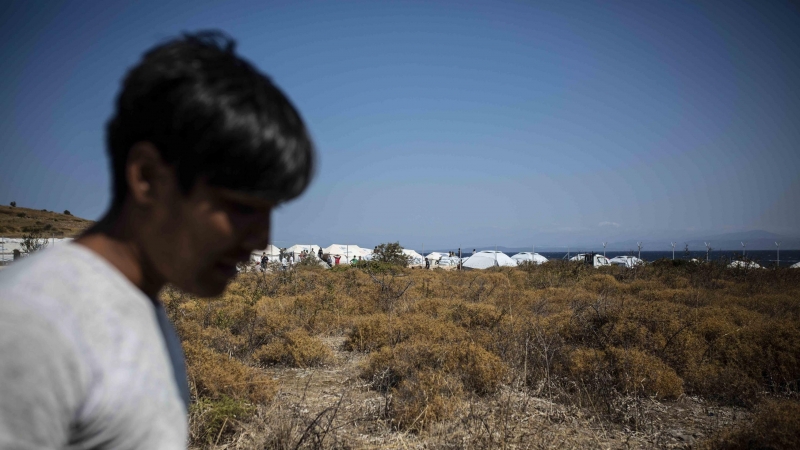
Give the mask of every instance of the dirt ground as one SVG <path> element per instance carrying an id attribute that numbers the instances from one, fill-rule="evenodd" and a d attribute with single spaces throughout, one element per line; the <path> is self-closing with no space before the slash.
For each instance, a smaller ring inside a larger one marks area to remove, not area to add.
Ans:
<path id="1" fill-rule="evenodd" d="M 324 367 L 311 369 L 271 368 L 265 371 L 279 383 L 279 393 L 271 405 L 258 410 L 258 421 L 244 425 L 245 430 L 234 441 L 214 448 L 305 448 L 410 449 L 454 449 L 461 448 L 550 449 L 693 448 L 718 430 L 747 420 L 749 413 L 740 408 L 714 406 L 697 398 L 684 396 L 673 402 L 661 402 L 631 398 L 617 405 L 617 420 L 610 420 L 593 405 L 564 405 L 550 401 L 546 391 L 534 394 L 506 385 L 498 393 L 488 398 L 474 398 L 460 404 L 452 418 L 418 434 L 395 431 L 384 414 L 392 398 L 370 388 L 370 384 L 358 377 L 359 367 L 365 356 L 361 353 L 342 351 L 343 337 L 320 337 L 334 352 L 335 362 Z"/>

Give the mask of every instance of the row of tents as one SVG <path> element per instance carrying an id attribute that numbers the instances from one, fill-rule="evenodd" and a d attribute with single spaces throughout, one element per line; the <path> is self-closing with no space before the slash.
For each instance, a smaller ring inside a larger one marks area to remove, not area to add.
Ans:
<path id="1" fill-rule="evenodd" d="M 497 266 L 516 266 L 525 261 L 538 264 L 546 263 L 548 259 L 540 254 L 533 252 L 520 252 L 510 257 L 503 252 L 490 250 L 484 250 L 468 255 L 462 254 L 462 258 L 444 253 L 432 252 L 424 256 L 413 250 L 404 248 L 403 253 L 409 257 L 411 266 L 424 266 L 427 259 L 432 266 L 449 267 L 461 265 L 468 269 L 484 269 Z M 318 255 L 321 248 L 323 255 L 340 256 L 340 264 L 349 264 L 352 259 L 372 260 L 373 250 L 351 244 L 333 244 L 324 248 L 311 244 L 297 244 L 284 249 L 271 244 L 265 249 L 251 252 L 253 261 L 259 261 L 264 253 L 270 262 L 279 262 L 282 254 L 285 258 L 293 254 L 296 260 L 302 253 Z M 619 256 L 607 259 L 603 254 L 581 253 L 570 258 L 571 261 L 581 261 L 596 267 L 615 265 L 631 268 L 646 262 L 634 256 Z M 22 238 L 0 238 L 0 261 L 12 260 L 13 250 L 23 251 Z M 733 261 L 728 266 L 732 268 L 762 268 L 754 261 Z M 71 242 L 72 238 L 48 239 L 47 249 Z M 789 267 L 800 268 L 800 261 Z"/>
<path id="2" fill-rule="evenodd" d="M 532 252 L 521 252 L 509 257 L 504 252 L 489 250 L 484 250 L 460 257 L 438 252 L 432 252 L 424 256 L 412 249 L 404 249 L 403 253 L 409 257 L 410 266 L 424 267 L 427 259 L 431 266 L 448 267 L 454 267 L 460 264 L 466 269 L 486 269 L 492 267 L 513 267 L 525 262 L 540 264 L 547 262 L 547 258 L 538 253 Z M 352 244 L 333 244 L 327 247 L 310 244 L 297 244 L 284 249 L 271 245 L 264 250 L 254 251 L 252 255 L 255 261 L 259 261 L 264 253 L 270 261 L 280 262 L 281 254 L 288 258 L 292 253 L 296 257 L 303 253 L 318 255 L 321 248 L 323 255 L 340 256 L 340 264 L 349 264 L 353 259 L 370 261 L 373 257 L 373 250 Z M 608 258 L 602 254 L 582 253 L 571 257 L 569 261 L 579 261 L 597 267 L 616 265 L 621 267 L 632 268 L 646 263 L 636 256 L 619 256 Z M 729 267 L 739 267 L 758 268 L 758 264 L 750 262 L 733 261 Z M 791 266 L 793 268 L 800 268 L 800 262 Z"/>
<path id="3" fill-rule="evenodd" d="M 547 262 L 547 258 L 538 253 L 532 252 L 520 252 L 510 257 L 503 252 L 490 250 L 484 250 L 460 257 L 437 252 L 432 252 L 424 256 L 412 249 L 404 249 L 403 253 L 409 257 L 410 266 L 425 266 L 427 261 L 431 266 L 448 267 L 454 267 L 460 265 L 467 269 L 486 269 L 492 267 L 513 267 L 525 262 L 540 264 Z M 296 257 L 304 253 L 318 256 L 321 250 L 323 255 L 329 255 L 333 257 L 339 257 L 340 264 L 349 264 L 353 260 L 371 260 L 373 256 L 373 250 L 365 248 L 352 244 L 333 244 L 325 248 L 312 244 L 297 244 L 284 249 L 271 245 L 265 249 L 253 252 L 252 256 L 255 261 L 259 261 L 264 254 L 269 261 L 280 262 L 281 255 L 288 258 L 292 255 Z M 628 256 L 622 256 L 609 259 L 602 255 L 588 254 L 579 254 L 569 259 L 573 261 L 584 261 L 588 258 L 593 261 L 585 261 L 596 267 L 605 266 L 614 264 L 629 267 L 633 267 L 644 262 L 640 258 Z"/>

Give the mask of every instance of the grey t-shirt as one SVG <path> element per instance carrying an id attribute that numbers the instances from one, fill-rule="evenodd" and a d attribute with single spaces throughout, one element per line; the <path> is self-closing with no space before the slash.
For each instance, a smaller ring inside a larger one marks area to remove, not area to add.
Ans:
<path id="1" fill-rule="evenodd" d="M 111 265 L 88 249 L 76 243 L 43 251 L 0 271 L 0 449 L 185 449 L 187 444 L 186 383 L 179 343 L 163 311 Z"/>

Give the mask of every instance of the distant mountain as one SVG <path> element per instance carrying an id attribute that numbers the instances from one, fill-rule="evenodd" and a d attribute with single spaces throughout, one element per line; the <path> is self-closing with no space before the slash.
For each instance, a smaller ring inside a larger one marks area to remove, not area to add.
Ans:
<path id="1" fill-rule="evenodd" d="M 721 234 L 719 235 L 699 237 L 690 240 L 695 241 L 706 241 L 710 240 L 723 241 L 744 241 L 767 240 L 773 240 L 773 246 L 775 240 L 788 239 L 792 239 L 782 235 L 762 230 L 750 230 L 752 231 L 747 231 Z"/>
<path id="2" fill-rule="evenodd" d="M 671 251 L 671 241 L 676 243 L 675 249 L 682 251 L 687 243 L 691 250 L 705 250 L 705 243 L 709 242 L 713 250 L 726 250 L 733 251 L 742 249 L 741 243 L 745 242 L 747 250 L 774 250 L 776 241 L 781 242 L 781 249 L 800 249 L 800 237 L 782 235 L 762 230 L 750 230 L 750 231 L 682 237 L 677 237 L 672 240 L 640 238 L 609 242 L 606 247 L 606 251 L 637 251 L 637 243 L 642 242 L 642 251 Z M 576 239 L 576 244 L 567 246 L 563 245 L 536 245 L 535 252 L 564 252 L 603 251 L 602 244 L 582 244 Z M 532 247 L 516 247 L 496 246 L 497 250 L 506 253 L 530 252 Z M 462 254 L 471 254 L 474 248 L 478 251 L 485 250 L 495 250 L 494 246 L 474 247 L 462 248 Z M 426 250 L 426 253 L 433 251 L 444 252 L 457 251 L 457 248 L 441 248 L 434 250 Z"/>
<path id="3" fill-rule="evenodd" d="M 771 250 L 776 249 L 775 242 L 780 242 L 783 249 L 800 249 L 800 238 L 781 235 L 761 230 L 755 230 L 743 232 L 729 233 L 686 240 L 691 248 L 697 247 L 704 248 L 707 241 L 714 250 L 742 250 L 742 243 L 746 243 L 746 248 L 752 250 Z"/>

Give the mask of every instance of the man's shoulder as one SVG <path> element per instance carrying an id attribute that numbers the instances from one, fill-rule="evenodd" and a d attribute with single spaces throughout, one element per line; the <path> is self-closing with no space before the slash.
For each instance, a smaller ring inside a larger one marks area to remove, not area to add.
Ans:
<path id="1" fill-rule="evenodd" d="M 7 310 L 25 310 L 36 313 L 62 323 L 65 315 L 73 317 L 87 315 L 95 316 L 102 312 L 122 308 L 128 310 L 132 308 L 139 309 L 143 312 L 147 310 L 149 300 L 114 268 L 99 256 L 77 244 L 68 244 L 61 247 L 43 251 L 15 263 L 0 273 L 0 314 Z"/>
<path id="2" fill-rule="evenodd" d="M 0 274 L 0 285 L 3 292 L 22 290 L 32 290 L 38 292 L 46 291 L 49 286 L 58 285 L 59 290 L 72 285 L 86 278 L 98 277 L 97 263 L 93 259 L 91 255 L 87 255 L 88 250 L 83 250 L 76 244 L 68 244 L 57 248 L 43 250 L 14 263 Z"/>

